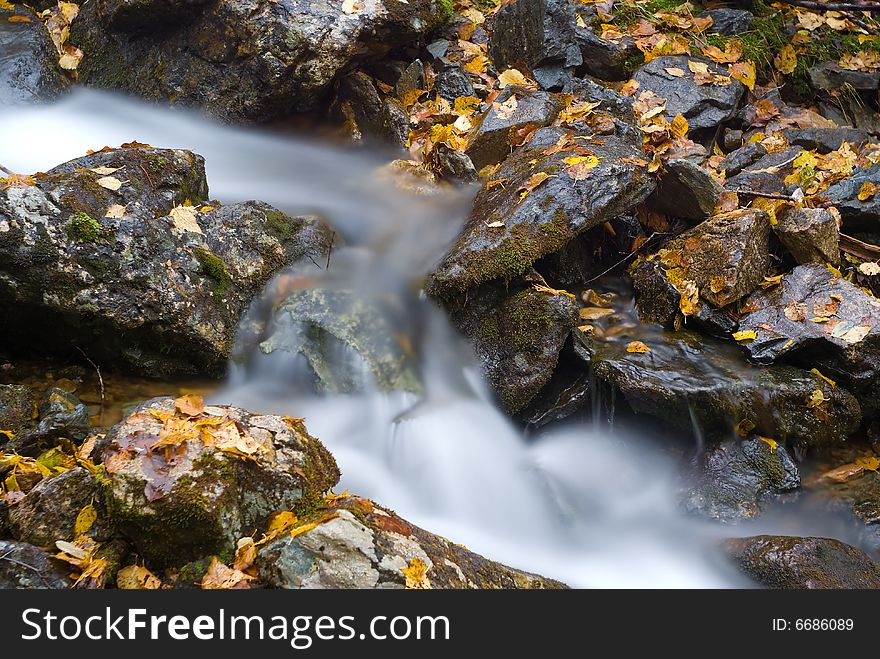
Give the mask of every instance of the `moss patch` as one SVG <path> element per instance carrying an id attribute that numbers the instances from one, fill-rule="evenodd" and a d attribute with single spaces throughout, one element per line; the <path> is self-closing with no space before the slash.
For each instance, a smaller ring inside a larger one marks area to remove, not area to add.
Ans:
<path id="1" fill-rule="evenodd" d="M 215 293 L 221 296 L 227 292 L 233 279 L 224 261 L 214 254 L 204 248 L 197 247 L 192 250 L 200 264 L 202 274 L 215 281 Z"/>
<path id="2" fill-rule="evenodd" d="M 78 212 L 70 217 L 66 226 L 66 234 L 73 240 L 90 243 L 99 243 L 103 238 L 103 229 L 99 223 L 86 213 L 82 212 Z"/>
<path id="3" fill-rule="evenodd" d="M 290 240 L 293 235 L 293 224 L 291 220 L 285 213 L 278 211 L 268 211 L 265 213 L 266 219 L 266 225 L 269 232 L 274 236 L 283 242 Z"/>

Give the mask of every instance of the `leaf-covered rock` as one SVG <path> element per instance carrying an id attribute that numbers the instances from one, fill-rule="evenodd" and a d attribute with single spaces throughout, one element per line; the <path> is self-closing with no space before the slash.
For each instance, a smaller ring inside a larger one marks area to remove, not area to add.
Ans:
<path id="1" fill-rule="evenodd" d="M 0 100 L 0 106 L 50 100 L 56 98 L 67 90 L 69 83 L 58 63 L 58 56 L 49 34 L 41 21 L 32 11 L 21 4 L 12 9 L 0 8 Z"/>

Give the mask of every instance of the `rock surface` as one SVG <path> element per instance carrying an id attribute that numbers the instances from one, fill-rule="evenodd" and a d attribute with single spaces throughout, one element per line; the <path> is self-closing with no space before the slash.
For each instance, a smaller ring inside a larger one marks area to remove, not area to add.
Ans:
<path id="1" fill-rule="evenodd" d="M 812 537 L 772 536 L 767 535 L 725 540 L 724 549 L 742 571 L 759 583 L 769 588 L 780 589 L 880 589 L 880 568 L 861 550 L 833 539 Z"/>
<path id="2" fill-rule="evenodd" d="M 266 526 L 267 518 L 276 511 L 310 511 L 339 478 L 339 471 L 333 458 L 318 440 L 309 435 L 300 421 L 281 416 L 253 414 L 235 407 L 203 407 L 198 414 L 185 413 L 169 398 L 147 402 L 111 431 L 99 453 L 107 472 L 102 484 L 107 510 L 114 527 L 131 540 L 141 556 L 162 566 L 177 565 L 214 553 L 231 559 L 239 538 Z M 151 448 L 164 440 L 163 448 Z"/>
<path id="3" fill-rule="evenodd" d="M 0 589 L 65 589 L 70 587 L 72 583 L 67 575 L 69 571 L 63 563 L 55 561 L 47 554 L 38 548 L 30 544 L 0 540 Z"/>
<path id="4" fill-rule="evenodd" d="M 659 182 L 657 190 L 650 200 L 658 210 L 672 216 L 693 220 L 704 220 L 711 215 L 724 189 L 718 181 L 705 169 L 685 159 L 671 159 L 667 163 Z"/>
<path id="5" fill-rule="evenodd" d="M 0 8 L 0 93 L 0 106 L 52 100 L 66 91 L 70 83 L 57 63 L 58 55 L 44 25 L 34 13 L 23 5 L 17 5 L 13 10 Z M 13 16 L 28 19 L 24 21 L 10 21 Z"/>
<path id="6" fill-rule="evenodd" d="M 839 232 L 837 220 L 829 211 L 823 209 L 797 208 L 790 208 L 778 216 L 777 224 L 773 226 L 773 231 L 799 264 L 814 263 L 837 265 L 840 261 L 839 242 Z"/>
<path id="7" fill-rule="evenodd" d="M 229 205 L 198 213 L 195 208 L 174 208 L 188 199 L 196 205 L 208 197 L 202 158 L 189 152 L 135 147 L 97 152 L 34 176 L 26 185 L 9 187 L 0 193 L 0 311 L 0 329 L 13 343 L 50 353 L 69 352 L 75 344 L 99 362 L 152 376 L 188 373 L 222 374 L 231 349 L 236 322 L 254 295 L 277 269 L 314 253 L 316 259 L 329 247 L 330 232 L 313 218 L 291 218 L 259 201 Z"/>
<path id="8" fill-rule="evenodd" d="M 125 0 L 85 3 L 71 30 L 71 38 L 86 54 L 79 68 L 80 80 L 91 86 L 125 90 L 147 98 L 200 107 L 227 121 L 264 121 L 290 112 L 317 108 L 338 73 L 368 59 L 382 55 L 395 45 L 417 40 L 449 18 L 451 5 L 437 0 L 413 0 L 409 2 L 366 0 L 356 12 L 346 13 L 341 3 L 323 1 L 262 2 L 258 0 L 221 0 L 207 4 L 161 0 L 143 0 L 134 8 Z M 176 12 L 167 13 L 169 4 Z"/>
<path id="9" fill-rule="evenodd" d="M 52 448 L 62 441 L 81 442 L 89 432 L 89 420 L 87 407 L 74 395 L 61 389 L 53 387 L 48 389 L 35 410 L 36 416 L 31 423 L 17 432 L 5 445 L 0 440 L 0 446 L 7 452 L 13 452 L 28 456 L 36 456 Z"/>
<path id="10" fill-rule="evenodd" d="M 368 500 L 357 497 L 348 497 L 334 506 L 335 517 L 296 537 L 283 537 L 273 541 L 260 553 L 257 564 L 261 579 L 273 587 L 293 589 L 306 588 L 503 588 L 550 589 L 565 588 L 564 584 L 510 568 L 486 559 L 462 547 L 412 525 L 391 512 Z"/>
<path id="11" fill-rule="evenodd" d="M 820 196 L 826 198 L 839 211 L 843 221 L 843 227 L 847 232 L 858 231 L 871 231 L 876 232 L 880 227 L 880 195 L 876 194 L 863 201 L 858 199 L 859 190 L 867 182 L 877 185 L 880 180 L 880 163 L 871 167 L 856 169 L 852 176 L 837 183 L 827 188 Z"/>

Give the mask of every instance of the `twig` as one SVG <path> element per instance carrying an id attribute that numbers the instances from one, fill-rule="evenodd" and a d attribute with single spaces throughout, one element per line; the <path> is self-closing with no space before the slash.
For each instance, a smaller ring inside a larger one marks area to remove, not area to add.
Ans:
<path id="1" fill-rule="evenodd" d="M 773 193 L 767 193 L 756 191 L 740 189 L 733 190 L 736 194 L 745 196 L 760 197 L 782 200 L 793 202 L 796 200 L 790 196 Z"/>
<path id="2" fill-rule="evenodd" d="M 1 171 L 6 174 L 11 176 L 15 174 L 15 173 L 7 168 L 1 164 L 0 165 L 0 171 Z"/>
<path id="3" fill-rule="evenodd" d="M 839 239 L 840 249 L 849 254 L 867 261 L 873 261 L 880 260 L 880 246 L 865 242 L 845 234 L 840 234 Z"/>
<path id="4" fill-rule="evenodd" d="M 105 387 L 100 368 L 79 346 L 74 346 L 92 366 L 95 370 L 99 381 L 100 389 L 101 404 L 100 408 L 99 425 L 103 426 L 103 420 L 105 401 Z"/>
<path id="5" fill-rule="evenodd" d="M 156 191 L 156 187 L 153 181 L 148 172 L 142 164 L 138 165 L 145 175 L 151 187 L 154 192 Z"/>
<path id="6" fill-rule="evenodd" d="M 871 35 L 876 35 L 880 34 L 875 27 L 871 26 L 863 20 L 856 16 L 848 12 L 841 12 L 845 18 L 849 20 L 856 25 Z"/>
<path id="7" fill-rule="evenodd" d="M 4 560 L 28 569 L 36 573 L 40 578 L 46 588 L 52 588 L 42 573 L 35 567 L 21 561 L 9 557 L 15 549 L 10 549 L 4 554 L 0 556 L 0 560 Z"/>
<path id="8" fill-rule="evenodd" d="M 328 248 L 327 260 L 325 269 L 329 269 L 330 261 L 333 247 L 335 242 L 336 233 L 337 232 L 333 231 L 331 238 L 330 244 Z"/>
<path id="9" fill-rule="evenodd" d="M 592 278 L 581 283 L 586 284 L 590 283 L 598 279 L 607 274 L 628 260 L 637 253 L 644 247 L 649 244 L 654 237 L 658 236 L 667 235 L 663 232 L 653 232 L 648 238 L 632 251 L 623 258 L 615 263 L 604 271 Z"/>
<path id="10" fill-rule="evenodd" d="M 778 0 L 780 3 L 819 11 L 852 11 L 875 12 L 880 12 L 880 3 L 873 3 L 864 5 L 855 3 L 828 3 L 816 2 L 809 0 Z"/>

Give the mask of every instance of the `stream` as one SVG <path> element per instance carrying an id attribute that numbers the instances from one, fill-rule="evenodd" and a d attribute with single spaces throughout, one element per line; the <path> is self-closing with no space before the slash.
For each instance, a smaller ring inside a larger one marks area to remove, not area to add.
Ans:
<path id="1" fill-rule="evenodd" d="M 840 521 L 795 507 L 767 513 L 759 522 L 726 528 L 684 515 L 677 502 L 680 477 L 673 455 L 661 449 L 646 430 L 597 422 L 549 426 L 528 436 L 497 409 L 479 373 L 479 363 L 439 310 L 419 292 L 417 285 L 461 228 L 473 191 L 451 189 L 426 196 L 408 193 L 383 174 L 383 165 L 400 154 L 338 148 L 281 133 L 219 125 L 198 114 L 154 107 L 118 95 L 78 89 L 55 105 L 6 110 L 0 162 L 18 173 L 45 170 L 93 149 L 135 140 L 159 147 L 189 149 L 205 157 L 212 198 L 226 203 L 258 198 L 292 214 L 316 213 L 327 219 L 341 236 L 329 265 L 313 263 L 307 273 L 310 287 L 351 290 L 372 309 L 385 312 L 389 295 L 396 301 L 387 322 L 411 342 L 422 393 L 387 392 L 371 385 L 367 370 L 355 354 L 342 350 L 322 356 L 334 367 L 354 376 L 361 384 L 358 393 L 332 393 L 315 386 L 314 374 L 302 358 L 280 350 L 267 354 L 253 343 L 242 342 L 225 382 L 208 396 L 211 402 L 237 405 L 255 411 L 305 417 L 308 430 L 330 449 L 344 474 L 339 487 L 376 500 L 413 522 L 495 560 L 582 587 L 741 587 L 749 584 L 714 548 L 721 535 L 749 535 L 757 532 L 821 534 L 853 542 Z M 281 273 L 254 304 L 245 322 L 271 325 L 271 310 L 292 273 Z M 141 383 L 141 395 L 155 391 Z M 696 426 L 692 442 L 701 440 Z"/>

